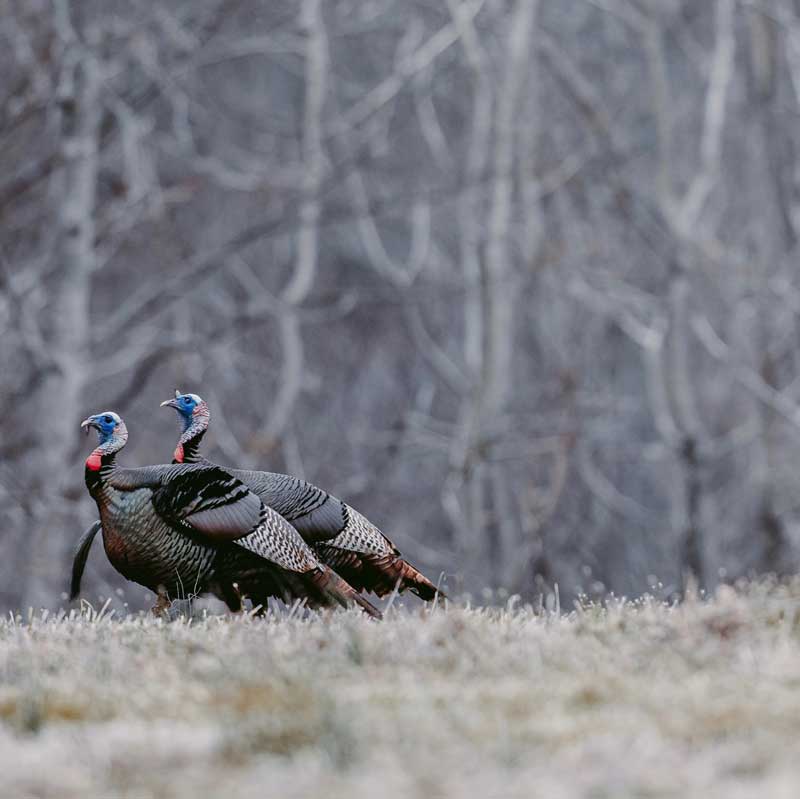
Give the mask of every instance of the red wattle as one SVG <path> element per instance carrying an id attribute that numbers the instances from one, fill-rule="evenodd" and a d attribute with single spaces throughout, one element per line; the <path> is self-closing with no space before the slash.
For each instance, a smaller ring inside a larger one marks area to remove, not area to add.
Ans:
<path id="1" fill-rule="evenodd" d="M 178 444 L 174 452 L 173 456 L 173 460 L 179 463 L 184 463 L 184 453 L 182 444 Z"/>
<path id="2" fill-rule="evenodd" d="M 96 450 L 94 450 L 86 460 L 86 466 L 89 470 L 94 471 L 99 471 L 101 467 L 102 463 L 101 457 L 101 453 Z"/>

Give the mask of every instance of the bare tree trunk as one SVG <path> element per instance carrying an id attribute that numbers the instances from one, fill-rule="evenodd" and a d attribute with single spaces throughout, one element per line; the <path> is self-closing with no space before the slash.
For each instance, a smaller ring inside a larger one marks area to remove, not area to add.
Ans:
<path id="1" fill-rule="evenodd" d="M 480 412 L 484 366 L 484 281 L 480 250 L 485 191 L 482 180 L 487 169 L 491 136 L 493 85 L 489 63 L 465 6 L 455 0 L 447 0 L 471 71 L 474 88 L 470 134 L 465 175 L 466 188 L 461 197 L 458 210 L 459 236 L 459 258 L 464 286 L 463 323 L 463 358 L 468 379 L 461 396 L 458 417 L 449 455 L 449 473 L 443 487 L 443 502 L 464 553 L 477 561 L 485 556 L 485 514 L 482 478 L 472 461 L 476 453 L 480 428 Z"/>
<path id="2" fill-rule="evenodd" d="M 777 29 L 774 22 L 759 10 L 752 10 L 749 30 L 751 93 L 757 111 L 754 128 L 755 150 L 764 174 L 769 205 L 759 227 L 761 269 L 765 274 L 788 252 L 796 250 L 797 238 L 794 221 L 796 213 L 791 180 L 787 181 L 786 166 L 791 157 L 791 144 L 787 139 L 782 118 L 783 109 L 776 108 L 777 78 Z M 790 538 L 776 506 L 775 484 L 780 457 L 776 451 L 780 433 L 776 431 L 779 418 L 772 408 L 757 405 L 754 412 L 760 415 L 761 435 L 756 445 L 761 448 L 765 466 L 761 489 L 763 494 L 758 520 L 764 541 L 759 565 L 763 570 L 780 574 L 792 569 Z M 749 358 L 753 367 L 772 389 L 779 390 L 777 369 L 769 351 Z M 759 323 L 757 335 L 761 335 L 767 320 Z M 739 347 L 745 357 L 750 353 L 743 347 Z"/>
<path id="3" fill-rule="evenodd" d="M 684 497 L 685 495 L 684 529 L 681 542 L 681 562 L 684 580 L 693 578 L 701 586 L 705 586 L 707 582 L 705 543 L 703 539 L 700 512 L 700 505 L 702 494 L 701 466 L 698 456 L 696 438 L 688 437 L 684 442 L 680 455 L 685 479 Z"/>
<path id="4" fill-rule="evenodd" d="M 451 452 L 451 486 L 462 484 L 470 534 L 467 549 L 473 564 L 484 557 L 491 561 L 494 581 L 502 581 L 508 552 L 514 549 L 519 522 L 512 516 L 503 466 L 486 459 L 487 451 L 481 440 L 505 408 L 510 394 L 514 340 L 515 268 L 510 248 L 512 219 L 515 146 L 515 123 L 521 88 L 527 76 L 527 67 L 538 0 L 518 0 L 508 22 L 507 36 L 508 48 L 501 88 L 494 104 L 483 53 L 472 25 L 452 3 L 451 8 L 476 81 L 467 174 L 468 188 L 459 209 L 462 272 L 465 284 L 464 326 L 465 330 L 464 358 L 470 378 L 468 392 L 462 397 L 455 444 Z M 488 164 L 489 132 L 487 120 L 491 106 L 495 106 L 491 193 L 485 263 L 481 268 L 477 235 L 481 213 L 480 176 Z"/>
<path id="5" fill-rule="evenodd" d="M 680 250 L 682 240 L 693 241 L 697 234 L 697 225 L 706 202 L 718 179 L 728 90 L 734 65 L 733 0 L 717 0 L 715 11 L 715 49 L 709 65 L 700 151 L 700 168 L 682 197 L 677 197 L 671 180 L 675 169 L 673 139 L 673 108 L 666 64 L 663 21 L 653 17 L 646 27 L 646 44 L 659 144 L 659 184 L 658 201 L 662 217 L 676 239 L 667 298 L 667 327 L 664 350 L 655 355 L 662 376 L 650 387 L 662 395 L 658 402 L 660 413 L 669 415 L 669 422 L 658 424 L 679 465 L 682 476 L 681 500 L 672 504 L 673 529 L 678 539 L 680 568 L 684 575 L 692 575 L 702 586 L 706 581 L 706 551 L 701 516 L 703 497 L 703 455 L 707 441 L 696 403 L 696 383 L 690 356 L 692 333 L 690 319 L 691 274 Z"/>
<path id="6" fill-rule="evenodd" d="M 286 308 L 282 310 L 279 326 L 283 360 L 279 385 L 270 413 L 260 431 L 260 437 L 269 450 L 274 446 L 286 430 L 302 387 L 305 369 L 304 347 L 298 309 L 313 287 L 318 261 L 318 231 L 320 212 L 319 192 L 324 173 L 325 161 L 322 140 L 322 117 L 326 90 L 328 55 L 321 0 L 304 0 L 300 12 L 301 24 L 306 36 L 305 67 L 305 92 L 302 147 L 303 161 L 303 193 L 299 213 L 300 223 L 297 237 L 294 273 L 282 295 Z"/>
<path id="7" fill-rule="evenodd" d="M 513 361 L 515 329 L 514 311 L 519 280 L 510 247 L 513 206 L 514 162 L 517 155 L 515 125 L 522 86 L 530 79 L 529 66 L 532 33 L 539 0 L 518 0 L 509 22 L 508 54 L 503 85 L 496 104 L 492 199 L 488 228 L 486 264 L 485 356 L 483 374 L 484 392 L 482 406 L 485 428 L 495 422 L 508 404 L 513 377 Z M 495 549 L 492 560 L 496 565 L 496 580 L 501 584 L 508 577 L 509 567 L 519 555 L 522 543 L 518 537 L 520 522 L 510 512 L 508 478 L 504 465 L 496 462 L 490 464 L 492 478 L 487 490 L 492 500 Z"/>
<path id="8" fill-rule="evenodd" d="M 72 515 L 64 490 L 75 485 L 79 466 L 71 462 L 77 438 L 88 365 L 91 281 L 95 263 L 95 234 L 94 213 L 98 168 L 98 144 L 101 113 L 100 90 L 100 66 L 94 56 L 78 38 L 72 27 L 67 2 L 57 4 L 56 18 L 63 54 L 58 98 L 59 102 L 62 170 L 57 174 L 53 191 L 58 229 L 54 258 L 58 264 L 50 309 L 48 342 L 57 370 L 49 372 L 38 393 L 36 404 L 47 423 L 35 427 L 41 438 L 38 446 L 40 491 L 48 496 L 46 515 L 37 519 L 32 535 L 33 561 L 26 599 L 31 605 L 43 601 L 64 570 L 64 555 L 70 541 Z"/>
<path id="9" fill-rule="evenodd" d="M 703 489 L 702 472 L 702 447 L 706 441 L 695 403 L 693 374 L 690 361 L 689 280 L 682 268 L 677 268 L 671 283 L 669 296 L 670 316 L 667 350 L 668 359 L 664 363 L 668 376 L 666 382 L 670 389 L 675 421 L 680 433 L 676 455 L 682 466 L 684 484 L 683 503 L 680 537 L 680 559 L 683 575 L 692 577 L 702 586 L 706 586 L 707 576 L 705 565 L 706 555 L 701 516 L 701 505 Z"/>

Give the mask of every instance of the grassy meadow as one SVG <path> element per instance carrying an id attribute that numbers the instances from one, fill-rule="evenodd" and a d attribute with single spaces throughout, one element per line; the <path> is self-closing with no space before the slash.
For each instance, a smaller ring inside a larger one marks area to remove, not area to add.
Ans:
<path id="1" fill-rule="evenodd" d="M 164 622 L 147 616 L 117 617 L 87 609 L 69 614 L 7 618 L 0 623 L 0 797 L 327 797 L 587 797 L 796 797 L 800 791 L 800 586 L 799 582 L 723 588 L 713 598 L 670 606 L 651 600 L 590 604 L 559 616 L 525 608 L 485 609 L 454 606 L 428 611 L 417 603 L 391 610 L 383 623 L 373 623 L 355 611 L 326 614 L 275 613 L 263 618 L 210 615 Z"/>

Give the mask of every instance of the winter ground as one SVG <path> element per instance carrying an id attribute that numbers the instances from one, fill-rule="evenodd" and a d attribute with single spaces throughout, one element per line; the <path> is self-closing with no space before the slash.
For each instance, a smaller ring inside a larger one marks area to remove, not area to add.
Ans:
<path id="1" fill-rule="evenodd" d="M 143 616 L 119 620 L 96 614 L 0 622 L 0 797 L 331 797 L 609 797 L 797 797 L 800 792 L 800 582 L 780 587 L 761 584 L 672 608 L 650 601 L 590 606 L 562 617 L 537 615 L 530 610 L 444 610 L 395 613 L 380 625 L 351 612 L 303 619 L 282 615 L 265 619 L 214 617 L 164 623 Z"/>

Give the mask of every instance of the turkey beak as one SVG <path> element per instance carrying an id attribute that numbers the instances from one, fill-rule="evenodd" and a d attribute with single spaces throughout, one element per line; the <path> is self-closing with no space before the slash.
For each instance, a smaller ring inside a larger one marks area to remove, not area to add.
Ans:
<path id="1" fill-rule="evenodd" d="M 85 432 L 88 436 L 91 427 L 97 428 L 97 425 L 95 421 L 94 417 L 89 417 L 82 421 L 80 426 Z"/>
<path id="2" fill-rule="evenodd" d="M 177 409 L 177 401 L 174 399 L 170 399 L 160 403 L 160 407 L 171 407 Z"/>

